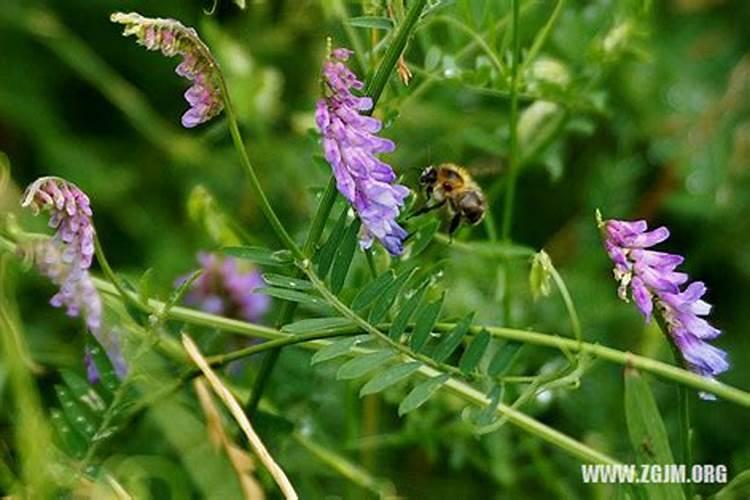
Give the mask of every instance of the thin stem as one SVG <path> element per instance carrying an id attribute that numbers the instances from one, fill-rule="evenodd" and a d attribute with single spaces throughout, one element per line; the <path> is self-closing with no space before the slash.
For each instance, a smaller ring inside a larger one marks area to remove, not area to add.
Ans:
<path id="1" fill-rule="evenodd" d="M 653 359 L 598 344 L 583 342 L 550 334 L 532 331 L 492 326 L 477 326 L 470 327 L 470 332 L 476 335 L 484 328 L 494 337 L 572 352 L 581 352 L 616 364 L 627 365 L 697 390 L 712 394 L 741 406 L 750 407 L 750 393 L 716 380 L 711 380 L 681 368 Z M 289 337 L 289 335 L 276 329 L 207 313 L 197 310 L 180 306 L 174 306 L 168 310 L 166 317 L 169 320 L 204 326 L 253 338 L 276 339 Z M 119 297 L 117 289 L 109 282 L 96 277 L 92 280 L 99 291 L 107 295 Z M 164 302 L 150 298 L 146 304 L 151 312 L 162 311 L 165 307 Z M 16 245 L 0 235 L 0 247 L 14 255 Z M 436 325 L 434 331 L 447 332 L 455 328 L 455 323 L 440 322 Z M 330 331 L 355 333 L 363 330 L 361 326 L 353 325 L 330 330 Z M 306 344 L 312 348 L 318 348 L 326 345 L 312 340 Z M 391 324 L 385 323 L 377 325 L 377 329 L 387 330 Z M 135 298 L 135 292 L 126 292 Z"/>
<path id="2" fill-rule="evenodd" d="M 368 83 L 365 89 L 365 94 L 372 99 L 374 109 L 374 103 L 378 101 L 399 58 L 403 52 L 408 41 L 426 3 L 426 0 L 414 0 L 406 14 L 387 50 L 380 64 L 373 77 Z"/>
<path id="3" fill-rule="evenodd" d="M 562 297 L 570 319 L 571 327 L 576 339 L 580 342 L 582 339 L 582 331 L 578 314 L 566 284 L 557 270 L 550 262 L 550 267 L 549 269 L 556 286 Z"/>
<path id="4" fill-rule="evenodd" d="M 303 253 L 311 259 L 317 244 L 321 237 L 327 221 L 336 199 L 336 182 L 332 175 L 321 198 L 308 234 L 303 246 Z M 264 357 L 245 408 L 246 412 L 251 419 L 257 410 L 261 398 L 270 377 L 281 353 L 281 346 L 271 351 Z M 297 306 L 296 302 L 287 301 L 282 304 L 276 326 L 280 328 L 292 320 Z M 304 274 L 298 270 L 294 277 L 300 277 Z"/>
<path id="5" fill-rule="evenodd" d="M 503 240 L 509 241 L 510 239 L 515 192 L 520 162 L 519 158 L 517 124 L 518 120 L 518 74 L 520 53 L 519 18 L 519 0 L 512 0 L 512 50 L 510 96 L 510 106 L 509 125 L 510 133 L 509 156 L 509 178 L 507 183 L 501 234 Z"/>
<path id="6" fill-rule="evenodd" d="M 223 76 L 219 78 L 229 129 L 236 149 L 250 181 L 250 185 L 260 207 L 269 223 L 279 239 L 294 256 L 297 260 L 304 260 L 304 255 L 282 224 L 266 196 L 250 160 L 241 135 L 237 119 L 230 99 L 226 83 Z"/>
<path id="7" fill-rule="evenodd" d="M 130 294 L 126 293 L 121 284 L 119 279 L 110 265 L 107 259 L 98 236 L 98 232 L 95 229 L 94 234 L 95 255 L 102 271 L 107 278 L 117 290 L 123 302 L 131 305 L 142 311 L 147 310 L 147 307 L 138 300 L 133 298 Z"/>
<path id="8" fill-rule="evenodd" d="M 372 106 L 368 112 L 371 114 L 380 98 L 387 82 L 423 10 L 426 0 L 416 0 L 407 13 L 387 51 L 380 63 L 373 77 L 369 80 L 364 93 L 372 99 Z M 321 236 L 336 197 L 336 179 L 332 176 L 319 205 L 310 231 L 304 244 L 303 255 L 310 259 Z M 277 362 L 280 355 L 280 350 L 273 350 L 267 355 L 262 364 L 246 407 L 247 414 L 252 417 L 256 410 L 267 383 Z M 291 321 L 296 309 L 296 303 L 286 302 L 282 307 L 277 325 L 279 327 Z M 227 108 L 228 113 L 233 119 L 233 114 Z M 250 166 L 250 173 L 254 175 Z"/>
<path id="9" fill-rule="evenodd" d="M 521 67 L 521 75 L 529 64 L 533 61 L 540 50 L 543 46 L 549 36 L 554 25 L 559 17 L 565 2 L 565 0 L 558 0 L 558 1 L 552 13 L 542 29 L 540 30 L 527 54 L 525 59 Z"/>

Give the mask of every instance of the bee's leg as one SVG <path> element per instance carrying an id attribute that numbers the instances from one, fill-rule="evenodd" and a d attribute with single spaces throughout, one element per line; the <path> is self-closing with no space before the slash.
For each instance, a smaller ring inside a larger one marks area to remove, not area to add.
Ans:
<path id="1" fill-rule="evenodd" d="M 411 213 L 407 218 L 408 219 L 421 215 L 440 208 L 446 204 L 446 200 L 445 200 L 433 205 L 425 205 L 419 209 Z"/>
<path id="2" fill-rule="evenodd" d="M 450 222 L 448 232 L 451 244 L 452 242 L 454 233 L 456 232 L 460 224 L 461 220 L 461 214 L 456 212 Z"/>

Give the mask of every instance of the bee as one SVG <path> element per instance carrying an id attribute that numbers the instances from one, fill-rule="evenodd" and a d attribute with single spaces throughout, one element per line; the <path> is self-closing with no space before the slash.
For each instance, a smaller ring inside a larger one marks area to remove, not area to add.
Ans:
<path id="1" fill-rule="evenodd" d="M 424 189 L 427 200 L 425 206 L 413 213 L 412 216 L 420 215 L 442 207 L 447 204 L 452 215 L 448 232 L 452 236 L 458 228 L 462 220 L 466 220 L 470 225 L 475 225 L 483 220 L 486 209 L 486 204 L 483 192 L 479 186 L 472 178 L 468 171 L 457 165 L 450 163 L 445 163 L 436 167 L 430 166 L 424 169 L 419 180 Z"/>

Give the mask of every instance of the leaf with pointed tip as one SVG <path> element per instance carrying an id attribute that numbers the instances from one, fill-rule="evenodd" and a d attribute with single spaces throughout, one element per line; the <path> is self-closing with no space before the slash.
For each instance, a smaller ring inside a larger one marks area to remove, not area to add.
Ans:
<path id="1" fill-rule="evenodd" d="M 442 374 L 424 381 L 415 386 L 412 390 L 400 404 L 398 410 L 399 417 L 417 408 L 426 402 L 450 377 L 448 374 Z"/>
<path id="2" fill-rule="evenodd" d="M 312 284 L 307 280 L 297 278 L 273 273 L 264 273 L 262 277 L 265 283 L 270 286 L 275 287 L 286 288 L 296 290 L 309 290 L 313 288 Z"/>
<path id="3" fill-rule="evenodd" d="M 72 456 L 79 459 L 84 457 L 87 449 L 87 444 L 83 437 L 75 431 L 71 427 L 64 414 L 57 408 L 50 409 L 50 419 L 67 453 Z"/>
<path id="4" fill-rule="evenodd" d="M 358 356 L 348 361 L 341 366 L 337 372 L 336 379 L 343 380 L 356 379 L 382 366 L 387 361 L 395 356 L 394 352 L 387 350 L 382 350 Z"/>
<path id="5" fill-rule="evenodd" d="M 432 355 L 433 359 L 439 362 L 444 362 L 451 356 L 461 343 L 463 338 L 467 333 L 474 318 L 474 313 L 470 313 L 463 318 L 460 322 L 456 324 L 452 330 L 440 341 Z"/>
<path id="6" fill-rule="evenodd" d="M 118 377 L 110 360 L 103 349 L 92 335 L 88 337 L 87 344 L 87 351 L 91 356 L 95 366 L 99 374 L 100 381 L 98 385 L 104 389 L 99 392 L 107 402 L 111 402 L 114 393 L 120 386 L 120 382 Z"/>
<path id="7" fill-rule="evenodd" d="M 407 301 L 401 309 L 394 320 L 389 331 L 389 337 L 395 340 L 399 340 L 413 314 L 421 302 L 423 297 L 426 292 L 429 282 L 430 281 L 425 281 Z"/>
<path id="8" fill-rule="evenodd" d="M 245 246 L 236 246 L 232 247 L 226 247 L 221 250 L 226 255 L 253 262 L 257 264 L 269 266 L 283 266 L 293 264 L 292 254 L 287 251 L 274 251 L 263 247 Z"/>
<path id="9" fill-rule="evenodd" d="M 356 344 L 362 340 L 362 336 L 350 337 L 337 340 L 324 347 L 314 354 L 311 359 L 311 364 L 315 364 L 332 359 L 347 354 Z"/>
<path id="10" fill-rule="evenodd" d="M 499 385 L 493 385 L 491 390 L 489 391 L 488 396 L 491 403 L 479 412 L 474 423 L 480 427 L 484 427 L 490 425 L 496 417 L 496 412 L 498 405 L 501 400 L 503 392 L 503 386 Z"/>
<path id="11" fill-rule="evenodd" d="M 100 394 L 80 376 L 74 372 L 61 368 L 60 373 L 64 381 L 74 398 L 89 409 L 90 412 L 95 415 L 102 415 L 106 408 L 106 404 Z"/>
<path id="12" fill-rule="evenodd" d="M 435 219 L 422 226 L 417 230 L 409 255 L 410 258 L 414 258 L 423 252 L 429 245 L 432 241 L 440 226 L 440 220 Z"/>
<path id="13" fill-rule="evenodd" d="M 636 455 L 636 461 L 640 464 L 673 464 L 674 460 L 669 443 L 666 429 L 655 400 L 647 381 L 635 369 L 625 368 L 625 416 L 630 440 Z M 650 499 L 684 499 L 683 489 L 678 483 L 668 484 L 643 484 Z"/>
<path id="14" fill-rule="evenodd" d="M 328 239 L 320 249 L 316 255 L 317 259 L 317 268 L 319 277 L 323 280 L 327 276 L 334 258 L 346 231 L 346 227 L 348 207 L 345 207 L 334 226 Z"/>
<path id="15" fill-rule="evenodd" d="M 487 349 L 490 339 L 490 335 L 486 330 L 482 330 L 472 341 L 464 352 L 459 363 L 459 367 L 463 373 L 468 374 L 475 370 Z"/>
<path id="16" fill-rule="evenodd" d="M 376 301 L 371 310 L 369 320 L 370 324 L 376 324 L 381 321 L 388 312 L 394 303 L 396 299 L 405 285 L 418 269 L 416 267 L 401 273 L 397 278 L 390 283 L 388 287 Z"/>
<path id="17" fill-rule="evenodd" d="M 361 16 L 349 18 L 348 23 L 352 26 L 362 28 L 385 30 L 391 30 L 393 27 L 393 22 L 389 17 L 373 16 Z"/>
<path id="18" fill-rule="evenodd" d="M 410 339 L 410 347 L 417 352 L 421 351 L 427 342 L 430 334 L 439 317 L 445 296 L 444 292 L 439 299 L 426 305 L 417 312 L 415 322 L 415 326 Z"/>
<path id="19" fill-rule="evenodd" d="M 90 441 L 94 436 L 96 432 L 96 422 L 89 412 L 81 405 L 76 400 L 67 388 L 61 385 L 55 385 L 55 392 L 67 421 L 76 432 L 87 441 Z"/>
<path id="20" fill-rule="evenodd" d="M 409 362 L 395 365 L 376 375 L 363 386 L 360 391 L 360 396 L 364 396 L 380 392 L 406 378 L 418 370 L 423 365 L 419 362 Z"/>
<path id="21" fill-rule="evenodd" d="M 394 275 L 393 271 L 389 270 L 380 275 L 360 289 L 359 293 L 355 296 L 350 307 L 357 312 L 362 311 L 379 298 L 394 280 Z"/>
<path id="22" fill-rule="evenodd" d="M 332 268 L 330 281 L 331 285 L 331 290 L 334 294 L 338 294 L 342 289 L 354 256 L 357 243 L 360 225 L 359 219 L 355 219 L 351 224 L 344 235 L 335 255 Z"/>
<path id="23" fill-rule="evenodd" d="M 293 323 L 288 324 L 282 327 L 282 331 L 293 334 L 314 333 L 322 333 L 350 326 L 356 326 L 353 322 L 346 318 L 333 317 L 329 318 L 314 318 L 301 320 Z"/>
<path id="24" fill-rule="evenodd" d="M 328 304 L 321 298 L 304 292 L 284 288 L 270 287 L 264 287 L 262 288 L 256 288 L 253 293 L 262 294 L 292 302 L 303 303 L 318 306 L 324 306 Z"/>
<path id="25" fill-rule="evenodd" d="M 488 374 L 492 377 L 506 374 L 512 366 L 512 362 L 515 360 L 523 345 L 522 343 L 510 340 L 501 346 L 497 351 L 490 362 L 488 369 Z"/>
<path id="26" fill-rule="evenodd" d="M 152 297 L 152 290 L 153 268 L 149 268 L 142 274 L 139 280 L 138 289 L 139 300 L 143 304 L 147 304 L 149 299 Z"/>

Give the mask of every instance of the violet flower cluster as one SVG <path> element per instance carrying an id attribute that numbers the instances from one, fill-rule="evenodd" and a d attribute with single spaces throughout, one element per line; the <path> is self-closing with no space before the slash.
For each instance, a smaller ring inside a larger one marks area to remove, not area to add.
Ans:
<path id="1" fill-rule="evenodd" d="M 332 167 L 339 191 L 353 206 L 362 222 L 363 228 L 360 241 L 363 248 L 370 248 L 374 237 L 393 255 L 401 255 L 407 233 L 396 221 L 405 199 L 410 193 L 409 188 L 394 183 L 396 175 L 388 164 L 377 158 L 376 154 L 392 152 L 395 148 L 394 142 L 376 135 L 383 127 L 379 120 L 361 113 L 372 109 L 373 103 L 369 97 L 360 97 L 353 94 L 352 90 L 362 90 L 363 84 L 345 64 L 352 53 L 349 49 L 339 48 L 331 52 L 323 67 L 323 78 L 326 89 L 325 96 L 317 102 L 316 123 L 322 135 L 325 158 Z"/>
<path id="2" fill-rule="evenodd" d="M 176 73 L 192 82 L 192 86 L 185 92 L 185 98 L 191 106 L 182 117 L 183 127 L 191 128 L 210 120 L 222 111 L 223 105 L 219 71 L 217 65 L 208 48 L 200 39 L 195 29 L 188 27 L 173 19 L 147 18 L 135 13 L 122 13 L 118 12 L 111 15 L 111 21 L 125 25 L 124 36 L 135 35 L 138 43 L 149 50 L 159 51 L 169 58 L 179 54 L 183 61 L 177 66 Z"/>
<path id="3" fill-rule="evenodd" d="M 89 198 L 75 185 L 57 177 L 42 177 L 27 187 L 21 202 L 22 207 L 28 207 L 36 214 L 43 210 L 50 213 L 49 226 L 56 230 L 52 239 L 32 240 L 26 248 L 38 271 L 60 288 L 50 301 L 51 306 L 65 309 L 70 317 L 83 317 L 89 330 L 106 350 L 119 375 L 125 376 L 126 366 L 120 350 L 118 339 L 103 328 L 102 313 L 102 301 L 89 272 L 95 250 L 92 214 Z"/>
<path id="4" fill-rule="evenodd" d="M 638 309 L 647 321 L 651 319 L 655 306 L 667 329 L 671 341 L 680 353 L 687 368 L 700 375 L 711 378 L 729 369 L 726 352 L 711 345 L 707 341 L 716 338 L 721 332 L 702 318 L 710 313 L 712 307 L 700 298 L 707 292 L 704 283 L 697 281 L 688 284 L 689 275 L 674 270 L 685 260 L 682 256 L 651 250 L 649 248 L 668 239 L 670 232 L 665 226 L 649 231 L 645 220 L 633 221 L 608 220 L 600 223 L 604 233 L 606 250 L 615 265 L 614 274 L 620 284 L 618 294 L 623 300 L 628 301 L 628 290 Z"/>
<path id="5" fill-rule="evenodd" d="M 258 271 L 254 269 L 243 270 L 237 259 L 230 257 L 220 257 L 214 254 L 202 252 L 197 255 L 203 273 L 193 283 L 185 298 L 185 303 L 210 313 L 253 322 L 259 321 L 270 306 L 270 296 L 254 293 L 255 289 L 262 287 L 264 283 Z M 178 284 L 184 282 L 185 278 L 178 279 Z"/>

